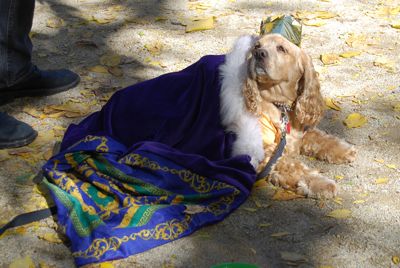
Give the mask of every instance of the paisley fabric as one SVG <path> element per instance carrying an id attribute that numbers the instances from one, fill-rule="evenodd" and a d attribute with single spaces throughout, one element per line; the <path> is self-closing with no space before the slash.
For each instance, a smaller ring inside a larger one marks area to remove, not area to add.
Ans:
<path id="1" fill-rule="evenodd" d="M 72 253 L 78 266 L 127 257 L 188 235 L 205 225 L 220 221 L 245 201 L 255 180 L 255 172 L 247 155 L 231 157 L 230 152 L 236 135 L 225 131 L 220 122 L 219 109 L 220 76 L 218 68 L 224 61 L 224 56 L 207 56 L 182 71 L 168 74 L 129 87 L 117 92 L 99 112 L 94 113 L 78 124 L 68 128 L 62 142 L 61 151 L 44 165 L 45 183 L 50 190 L 58 209 L 58 220 L 71 242 Z"/>

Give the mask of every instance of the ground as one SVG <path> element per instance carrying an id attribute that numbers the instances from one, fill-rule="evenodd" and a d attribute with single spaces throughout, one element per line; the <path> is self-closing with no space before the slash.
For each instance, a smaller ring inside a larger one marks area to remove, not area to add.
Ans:
<path id="1" fill-rule="evenodd" d="M 257 185 L 247 202 L 222 222 L 202 229 L 190 236 L 129 258 L 110 263 L 108 267 L 206 267 L 225 262 L 242 262 L 256 264 L 261 267 L 399 267 L 400 245 L 400 156 L 400 77 L 398 73 L 400 58 L 400 2 L 395 0 L 348 0 L 266 1 L 252 0 L 190 1 L 40 0 L 36 4 L 32 35 L 34 45 L 33 60 L 40 68 L 69 68 L 81 75 L 81 83 L 75 88 L 65 93 L 43 98 L 25 98 L 3 105 L 0 109 L 32 125 L 41 135 L 33 145 L 18 150 L 0 150 L 0 222 L 5 223 L 15 215 L 48 206 L 31 178 L 50 155 L 54 142 L 61 139 L 64 130 L 71 122 L 79 122 L 83 116 L 100 108 L 113 92 L 131 84 L 169 72 L 179 70 L 207 54 L 222 54 L 228 52 L 235 38 L 243 34 L 257 34 L 261 19 L 271 15 L 284 14 L 296 14 L 304 20 L 302 47 L 312 56 L 315 67 L 319 73 L 323 95 L 332 103 L 319 127 L 354 144 L 358 152 L 356 162 L 346 165 L 333 165 L 306 158 L 307 163 L 322 170 L 326 177 L 336 180 L 340 188 L 338 198 L 332 200 L 298 199 L 287 201 L 274 193 L 278 190 L 267 184 Z M 0 237 L 0 267 L 7 267 L 22 257 L 39 267 L 74 267 L 67 242 L 61 243 L 54 220 L 49 219 L 10 231 Z M 197 17 L 209 18 L 214 16 L 215 22 L 212 29 L 185 33 L 185 24 Z M 349 128 L 342 122 L 352 113 L 360 114 L 367 122 L 356 128 Z M 330 54 L 330 62 L 325 61 L 326 54 Z"/>

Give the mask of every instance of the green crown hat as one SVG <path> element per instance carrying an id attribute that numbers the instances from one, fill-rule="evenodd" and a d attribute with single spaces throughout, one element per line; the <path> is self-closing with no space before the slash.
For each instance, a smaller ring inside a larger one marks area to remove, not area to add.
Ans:
<path id="1" fill-rule="evenodd" d="M 296 45 L 300 47 L 301 41 L 302 26 L 299 21 L 298 21 L 289 15 L 281 15 L 279 16 L 272 16 L 267 18 L 261 22 L 260 29 L 260 35 L 262 35 L 270 33 L 274 33 L 279 34 L 283 36 L 290 41 Z"/>

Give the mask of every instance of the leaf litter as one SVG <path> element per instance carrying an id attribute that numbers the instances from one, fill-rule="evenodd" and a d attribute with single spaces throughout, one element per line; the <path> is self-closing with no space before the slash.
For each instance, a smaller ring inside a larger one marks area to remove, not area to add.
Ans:
<path id="1" fill-rule="evenodd" d="M 346 209 L 336 209 L 327 214 L 326 216 L 331 217 L 337 219 L 345 219 L 351 217 L 352 213 L 350 210 Z"/>
<path id="2" fill-rule="evenodd" d="M 367 123 L 367 118 L 364 116 L 358 113 L 351 113 L 353 114 L 349 114 L 343 122 L 349 128 L 357 128 L 361 127 Z"/>
<path id="3" fill-rule="evenodd" d="M 188 33 L 192 33 L 190 32 L 209 30 L 214 29 L 215 27 L 214 23 L 215 19 L 214 17 L 207 17 L 209 18 L 192 19 L 189 21 L 187 23 L 185 32 Z"/>

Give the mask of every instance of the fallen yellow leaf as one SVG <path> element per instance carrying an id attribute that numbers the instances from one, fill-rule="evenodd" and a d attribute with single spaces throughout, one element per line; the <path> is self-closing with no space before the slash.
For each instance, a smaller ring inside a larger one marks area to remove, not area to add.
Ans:
<path id="1" fill-rule="evenodd" d="M 325 101 L 326 106 L 330 108 L 331 109 L 339 111 L 341 110 L 341 107 L 331 98 L 326 98 Z"/>
<path id="2" fill-rule="evenodd" d="M 144 47 L 149 53 L 153 56 L 161 54 L 161 52 L 164 46 L 160 41 L 156 41 L 156 42 L 149 44 L 145 44 Z"/>
<path id="3" fill-rule="evenodd" d="M 349 36 L 345 41 L 347 45 L 354 48 L 359 47 L 364 47 L 366 43 L 367 39 L 366 35 L 364 34 L 360 34 L 350 33 Z"/>
<path id="4" fill-rule="evenodd" d="M 108 69 L 109 73 L 110 73 L 115 76 L 117 77 L 121 77 L 123 76 L 123 72 L 122 68 L 118 67 L 120 66 L 115 66 L 113 67 L 109 67 Z"/>
<path id="5" fill-rule="evenodd" d="M 31 153 L 35 153 L 35 150 L 29 147 L 32 147 L 30 146 L 24 146 L 26 147 L 22 147 L 16 148 L 8 149 L 8 154 L 11 155 L 18 155 L 18 156 Z M 33 142 L 35 143 L 38 141 L 36 140 Z M 32 145 L 31 143 L 30 145 Z M 40 133 L 39 134 L 40 136 Z"/>
<path id="6" fill-rule="evenodd" d="M 254 196 L 252 199 L 254 202 L 257 208 L 260 208 L 264 206 L 259 202 L 261 201 L 258 201 Z"/>
<path id="7" fill-rule="evenodd" d="M 99 268 L 114 268 L 114 265 L 112 263 L 108 262 L 104 262 L 100 264 Z"/>
<path id="8" fill-rule="evenodd" d="M 374 159 L 374 161 L 382 164 L 384 163 L 384 160 L 382 159 Z"/>
<path id="9" fill-rule="evenodd" d="M 89 20 L 94 22 L 98 24 L 107 24 L 115 20 L 116 19 L 116 15 L 112 14 L 94 14 Z"/>
<path id="10" fill-rule="evenodd" d="M 144 63 L 145 62 L 152 66 L 156 67 L 160 67 L 164 68 L 167 67 L 167 66 L 159 61 L 156 61 L 152 59 L 149 57 L 148 57 L 144 59 Z"/>
<path id="11" fill-rule="evenodd" d="M 328 217 L 337 218 L 335 219 L 340 219 L 349 218 L 351 215 L 351 211 L 347 209 L 336 209 L 327 214 Z"/>
<path id="12" fill-rule="evenodd" d="M 346 52 L 339 54 L 340 57 L 347 58 L 351 58 L 357 56 L 358 56 L 363 52 L 359 51 L 350 51 Z"/>
<path id="13" fill-rule="evenodd" d="M 389 179 L 387 178 L 379 178 L 375 180 L 375 184 L 384 184 L 388 183 Z"/>
<path id="14" fill-rule="evenodd" d="M 281 237 L 286 236 L 290 234 L 289 232 L 277 232 L 279 233 L 274 233 L 269 236 L 273 237 Z"/>
<path id="15" fill-rule="evenodd" d="M 37 35 L 37 32 L 33 31 L 30 31 L 29 33 L 29 37 L 32 39 L 33 38 Z"/>
<path id="16" fill-rule="evenodd" d="M 64 116 L 69 117 L 78 117 L 87 115 L 90 111 L 90 104 L 88 103 L 78 103 L 70 100 L 63 104 L 59 105 L 49 105 L 45 107 L 44 111 L 45 113 L 64 112 Z"/>
<path id="17" fill-rule="evenodd" d="M 191 10 L 202 11 L 206 10 L 211 7 L 209 4 L 199 2 L 195 1 L 197 2 L 189 2 L 188 4 L 188 8 Z"/>
<path id="18" fill-rule="evenodd" d="M 364 200 L 356 200 L 352 203 L 355 204 L 361 204 L 367 202 Z"/>
<path id="19" fill-rule="evenodd" d="M 63 26 L 64 26 L 64 20 L 60 18 L 56 17 L 52 17 L 54 18 L 49 18 L 46 23 L 46 26 L 52 28 L 59 28 Z"/>
<path id="20" fill-rule="evenodd" d="M 363 126 L 367 121 L 366 117 L 358 113 L 353 113 L 349 115 L 348 115 L 346 119 L 344 120 L 344 124 L 349 128 L 357 128 Z"/>
<path id="21" fill-rule="evenodd" d="M 277 200 L 284 201 L 291 200 L 299 198 L 304 198 L 304 196 L 300 195 L 297 194 L 291 191 L 280 188 L 279 187 L 272 198 L 273 200 Z"/>
<path id="22" fill-rule="evenodd" d="M 324 20 L 318 19 L 304 19 L 306 20 L 302 20 L 302 24 L 306 25 L 307 26 L 322 27 L 320 26 L 326 25 L 326 22 Z"/>
<path id="23" fill-rule="evenodd" d="M 30 256 L 27 256 L 23 258 L 19 258 L 13 261 L 9 266 L 9 268 L 35 268 L 35 265 L 33 261 Z"/>
<path id="24" fill-rule="evenodd" d="M 392 261 L 395 265 L 400 264 L 400 257 L 396 256 L 392 256 Z"/>
<path id="25" fill-rule="evenodd" d="M 266 179 L 263 179 L 256 181 L 253 185 L 254 188 L 263 188 L 268 186 L 268 183 Z"/>
<path id="26" fill-rule="evenodd" d="M 87 98 L 91 97 L 95 97 L 96 95 L 92 92 L 94 91 L 88 90 L 81 90 L 80 93 L 81 95 Z"/>
<path id="27" fill-rule="evenodd" d="M 110 67 L 114 67 L 120 64 L 121 60 L 121 56 L 117 54 L 113 53 L 105 53 L 100 59 L 100 63 L 103 65 Z"/>
<path id="28" fill-rule="evenodd" d="M 383 68 L 387 71 L 393 73 L 396 71 L 395 64 L 395 62 L 385 57 L 379 57 L 381 58 L 377 58 L 373 63 L 373 65 L 379 67 Z"/>
<path id="29" fill-rule="evenodd" d="M 366 14 L 368 14 L 371 15 L 376 18 L 383 17 L 385 18 L 399 14 L 400 10 L 400 7 L 390 7 L 385 5 L 385 6 L 380 7 L 374 11 Z"/>
<path id="30" fill-rule="evenodd" d="M 397 166 L 394 164 L 385 164 L 385 166 L 391 169 L 397 169 Z"/>
<path id="31" fill-rule="evenodd" d="M 303 20 L 304 19 L 317 19 L 315 18 L 324 19 L 329 19 L 338 16 L 337 14 L 331 12 L 325 11 L 315 11 L 311 12 L 307 11 L 298 11 L 295 13 L 295 17 Z"/>
<path id="32" fill-rule="evenodd" d="M 359 105 L 367 103 L 367 101 L 357 100 L 359 99 L 353 99 L 352 102 L 356 104 L 360 104 Z"/>
<path id="33" fill-rule="evenodd" d="M 295 252 L 291 252 L 283 251 L 284 252 L 280 252 L 281 259 L 291 264 L 297 264 L 294 266 L 297 266 L 301 264 L 302 263 L 308 262 L 308 258 L 306 256 L 299 254 Z"/>
<path id="34" fill-rule="evenodd" d="M 108 8 L 107 10 L 111 11 L 115 11 L 117 12 L 122 11 L 126 9 L 126 6 L 118 4 L 114 5 L 113 5 L 109 7 Z"/>
<path id="35" fill-rule="evenodd" d="M 391 27 L 396 29 L 400 29 L 400 21 L 397 21 L 390 24 Z"/>
<path id="36" fill-rule="evenodd" d="M 21 235 L 26 233 L 27 231 L 27 227 L 25 226 L 21 226 L 23 227 L 19 227 L 15 229 L 15 233 L 19 234 Z"/>
<path id="37" fill-rule="evenodd" d="M 142 25 L 146 25 L 151 23 L 147 20 L 143 18 L 140 18 L 134 17 L 132 18 L 125 18 L 125 24 L 130 23 L 134 23 Z M 143 34 L 145 33 L 141 32 L 139 33 L 143 33 Z"/>
<path id="38" fill-rule="evenodd" d="M 162 21 L 160 22 L 168 20 L 168 18 L 163 16 L 159 16 L 154 19 L 156 21 L 154 22 L 159 22 Z"/>
<path id="39" fill-rule="evenodd" d="M 40 261 L 39 264 L 39 268 L 50 268 L 51 266 L 44 262 L 45 261 Z"/>
<path id="40" fill-rule="evenodd" d="M 7 236 L 14 235 L 22 235 L 26 233 L 26 229 L 28 228 L 24 226 L 22 227 L 18 227 L 13 229 L 9 229 L 2 234 L 0 235 L 0 239 L 1 239 Z M 7 223 L 8 222 L 0 222 L 0 226 Z"/>
<path id="41" fill-rule="evenodd" d="M 7 160 L 11 157 L 10 156 L 7 150 L 0 150 L 0 162 Z"/>
<path id="42" fill-rule="evenodd" d="M 101 96 L 100 100 L 103 101 L 108 101 L 111 97 L 113 94 L 112 92 L 105 94 Z"/>
<path id="43" fill-rule="evenodd" d="M 261 223 L 260 225 L 259 223 L 259 228 L 264 228 L 272 226 L 272 223 Z"/>
<path id="44" fill-rule="evenodd" d="M 194 19 L 188 22 L 186 26 L 186 33 L 190 33 L 190 32 L 207 30 L 212 29 L 215 27 L 214 24 L 214 17 L 208 17 L 210 18 L 200 19 Z"/>
<path id="45" fill-rule="evenodd" d="M 326 54 L 322 54 L 320 55 L 320 59 L 324 65 L 329 65 L 336 64 L 340 62 L 340 59 L 338 55 L 330 53 Z"/>
<path id="46" fill-rule="evenodd" d="M 333 199 L 334 202 L 341 205 L 343 204 L 342 200 L 343 202 L 343 198 L 339 197 L 337 197 Z"/>
<path id="47" fill-rule="evenodd" d="M 58 236 L 56 233 L 46 233 L 42 235 L 39 235 L 38 237 L 39 239 L 47 241 L 53 243 L 58 243 L 56 244 L 62 243 L 62 241 Z"/>
<path id="48" fill-rule="evenodd" d="M 108 73 L 108 69 L 104 66 L 100 65 L 96 65 L 96 66 L 91 67 L 88 69 L 90 72 L 101 73 Z"/>
<path id="49" fill-rule="evenodd" d="M 394 105 L 393 106 L 394 111 L 399 112 L 400 112 L 400 103 L 398 103 Z"/>
<path id="50" fill-rule="evenodd" d="M 52 118 L 59 118 L 65 115 L 65 111 L 64 113 L 63 111 L 59 112 L 52 111 L 47 114 L 46 115 L 47 117 Z"/>
<path id="51" fill-rule="evenodd" d="M 23 112 L 24 112 L 32 116 L 37 118 L 41 118 L 42 114 L 42 113 L 38 111 L 38 110 L 33 107 L 29 106 L 27 106 L 23 108 Z"/>
<path id="52" fill-rule="evenodd" d="M 249 212 L 255 212 L 258 210 L 254 208 L 248 208 L 244 207 L 243 210 L 245 210 Z"/>
<path id="53" fill-rule="evenodd" d="M 345 177 L 342 175 L 335 175 L 335 179 L 337 180 L 341 180 Z"/>

